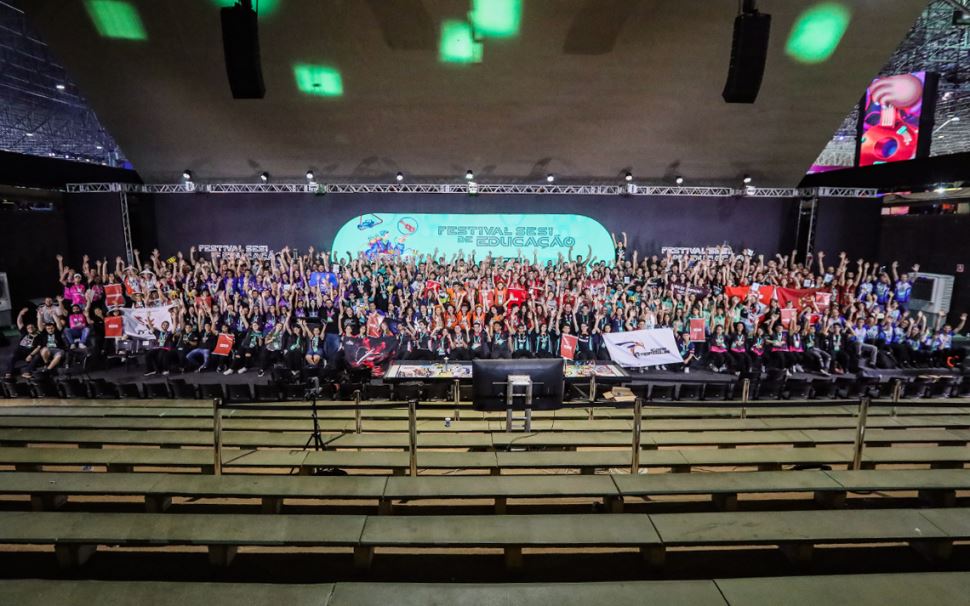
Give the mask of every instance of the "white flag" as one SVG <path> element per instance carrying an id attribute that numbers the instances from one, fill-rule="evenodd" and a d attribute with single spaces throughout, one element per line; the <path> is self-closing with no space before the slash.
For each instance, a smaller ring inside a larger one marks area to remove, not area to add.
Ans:
<path id="1" fill-rule="evenodd" d="M 171 311 L 171 305 L 146 308 L 123 308 L 122 310 L 125 336 L 145 340 L 150 340 L 154 338 L 154 334 L 148 324 L 148 318 L 151 318 L 152 326 L 157 330 L 161 329 L 162 322 L 168 322 L 169 330 L 173 330 Z"/>
<path id="2" fill-rule="evenodd" d="M 679 352 L 673 331 L 669 328 L 660 328 L 625 332 L 607 333 L 602 334 L 611 358 L 620 365 L 626 367 L 643 367 L 682 363 L 683 359 Z"/>

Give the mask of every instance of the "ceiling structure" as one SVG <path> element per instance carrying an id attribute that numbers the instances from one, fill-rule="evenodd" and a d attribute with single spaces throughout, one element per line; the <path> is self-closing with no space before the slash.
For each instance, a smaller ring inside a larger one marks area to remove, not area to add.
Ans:
<path id="1" fill-rule="evenodd" d="M 743 174 L 753 175 L 756 185 L 795 186 L 874 75 L 878 73 L 926 6 L 926 0 L 844 0 L 852 15 L 849 27 L 831 58 L 816 64 L 799 63 L 786 54 L 786 39 L 801 11 L 817 3 L 763 0 L 757 6 L 773 18 L 768 61 L 759 98 L 754 105 L 728 105 L 720 99 L 729 60 L 736 0 L 524 0 L 517 34 L 485 38 L 477 48 L 480 63 L 442 63 L 437 42 L 442 28 L 467 19 L 473 0 L 261 0 L 260 29 L 263 72 L 268 92 L 263 100 L 232 100 L 225 76 L 218 7 L 227 0 L 124 0 L 135 9 L 143 36 L 105 38 L 81 0 L 29 0 L 22 7 L 145 181 L 174 182 L 189 168 L 198 180 L 252 182 L 265 170 L 275 178 L 299 178 L 310 168 L 319 180 L 388 180 L 401 170 L 412 180 L 459 179 L 471 168 L 481 182 L 531 182 L 553 173 L 561 180 L 613 179 L 630 169 L 640 182 L 664 182 L 682 174 L 689 184 L 735 184 Z M 298 66 L 325 66 L 329 96 L 299 91 Z"/>

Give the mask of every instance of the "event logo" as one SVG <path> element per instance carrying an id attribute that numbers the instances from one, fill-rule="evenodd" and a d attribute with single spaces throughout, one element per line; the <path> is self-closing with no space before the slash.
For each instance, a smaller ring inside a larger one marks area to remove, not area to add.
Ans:
<path id="1" fill-rule="evenodd" d="M 398 230 L 402 235 L 409 236 L 417 232 L 418 228 L 418 222 L 412 217 L 402 217 L 398 222 Z"/>
<path id="2" fill-rule="evenodd" d="M 633 357 L 641 358 L 668 353 L 667 349 L 663 347 L 648 349 L 646 345 L 641 341 L 637 340 L 620 341 L 615 345 L 625 348 Z"/>

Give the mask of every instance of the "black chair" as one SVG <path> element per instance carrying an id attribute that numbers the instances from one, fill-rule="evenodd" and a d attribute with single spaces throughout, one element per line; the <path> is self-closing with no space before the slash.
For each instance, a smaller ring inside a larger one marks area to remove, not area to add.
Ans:
<path id="1" fill-rule="evenodd" d="M 336 399 L 345 401 L 354 400 L 355 396 L 355 393 L 359 391 L 363 396 L 363 384 L 354 382 L 343 382 L 345 383 L 340 383 L 336 393 Z"/>
<path id="2" fill-rule="evenodd" d="M 848 389 L 843 397 L 851 399 L 860 398 L 865 395 L 878 395 L 878 390 L 879 378 L 861 378 L 849 384 Z M 875 394 L 871 393 L 873 389 L 877 390 Z"/>
<path id="3" fill-rule="evenodd" d="M 705 384 L 703 391 L 703 400 L 707 401 L 714 400 L 724 400 L 728 399 L 728 394 L 729 384 L 727 383 L 720 382 L 716 383 L 711 383 Z"/>
<path id="4" fill-rule="evenodd" d="M 226 385 L 226 401 L 239 403 L 244 402 L 253 402 L 253 395 L 248 382 L 243 384 L 232 384 Z"/>
<path id="5" fill-rule="evenodd" d="M 917 378 L 911 382 L 904 384 L 901 397 L 909 399 L 912 398 L 921 398 L 926 397 L 932 382 L 931 380 L 923 378 Z"/>
<path id="6" fill-rule="evenodd" d="M 934 398 L 948 398 L 955 394 L 958 389 L 959 377 L 945 377 L 939 379 L 931 384 L 925 397 Z"/>
<path id="7" fill-rule="evenodd" d="M 283 384 L 282 388 L 284 401 L 301 401 L 305 399 L 307 387 L 305 383 L 295 383 L 290 382 Z"/>
<path id="8" fill-rule="evenodd" d="M 812 394 L 815 399 L 833 399 L 836 395 L 836 383 L 829 380 L 816 379 L 812 381 L 811 386 Z"/>
<path id="9" fill-rule="evenodd" d="M 115 385 L 102 378 L 87 381 L 87 388 L 91 397 L 99 399 L 118 399 L 119 396 L 117 388 Z"/>
<path id="10" fill-rule="evenodd" d="M 58 386 L 61 393 L 61 397 L 68 399 L 77 398 L 86 398 L 90 397 L 86 385 L 82 380 L 75 378 L 68 378 L 58 381 Z"/>
<path id="11" fill-rule="evenodd" d="M 38 398 L 60 398 L 60 393 L 54 380 L 47 376 L 38 376 L 29 381 L 33 397 Z"/>
<path id="12" fill-rule="evenodd" d="M 142 398 L 142 394 L 138 384 L 131 382 L 126 382 L 122 383 L 118 383 L 116 386 L 117 391 L 120 398 L 133 399 Z"/>
<path id="13" fill-rule="evenodd" d="M 433 382 L 425 385 L 424 394 L 424 399 L 428 400 L 445 401 L 453 401 L 453 384 L 449 382 Z"/>
<path id="14" fill-rule="evenodd" d="M 836 398 L 845 398 L 849 397 L 849 393 L 857 382 L 856 378 L 850 377 L 837 377 L 833 384 L 833 393 Z"/>
<path id="15" fill-rule="evenodd" d="M 254 384 L 255 396 L 256 401 L 281 401 L 281 392 L 279 386 L 274 384 Z"/>
<path id="16" fill-rule="evenodd" d="M 812 381 L 805 379 L 789 379 L 785 384 L 784 390 L 785 398 L 795 400 L 806 400 L 811 397 L 812 389 Z"/>
<path id="17" fill-rule="evenodd" d="M 220 398 L 225 399 L 226 397 L 222 384 L 214 383 L 204 383 L 198 385 L 200 397 L 203 399 L 207 399 Z"/>
<path id="18" fill-rule="evenodd" d="M 148 399 L 167 399 L 172 397 L 168 384 L 164 382 L 151 382 L 147 383 L 144 383 L 144 396 Z"/>
<path id="19" fill-rule="evenodd" d="M 699 400 L 703 399 L 704 383 L 687 383 L 685 384 L 680 384 L 677 396 L 677 400 Z"/>
<path id="20" fill-rule="evenodd" d="M 174 399 L 196 399 L 199 397 L 198 393 L 197 386 L 193 384 L 189 384 L 185 379 L 173 379 L 168 382 L 171 394 Z"/>
<path id="21" fill-rule="evenodd" d="M 3 381 L 3 390 L 8 398 L 15 399 L 31 398 L 33 395 L 29 384 L 24 382 L 18 382 L 11 380 Z"/>
<path id="22" fill-rule="evenodd" d="M 381 383 L 381 384 L 370 384 L 365 384 L 364 394 L 363 395 L 365 399 L 390 400 L 392 391 L 390 384 Z"/>
<path id="23" fill-rule="evenodd" d="M 785 381 L 775 380 L 765 380 L 757 383 L 753 390 L 753 399 L 766 400 L 776 400 L 782 397 L 785 385 Z"/>
<path id="24" fill-rule="evenodd" d="M 394 394 L 394 399 L 400 401 L 408 401 L 413 399 L 422 400 L 423 398 L 423 391 L 422 384 L 417 382 L 407 382 L 395 385 Z"/>
<path id="25" fill-rule="evenodd" d="M 673 401 L 674 399 L 676 385 L 665 384 L 663 385 L 652 385 L 650 391 L 650 401 Z"/>

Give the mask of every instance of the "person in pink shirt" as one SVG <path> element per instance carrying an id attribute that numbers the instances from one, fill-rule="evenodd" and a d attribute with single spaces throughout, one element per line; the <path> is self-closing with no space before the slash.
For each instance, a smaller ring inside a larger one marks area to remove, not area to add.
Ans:
<path id="1" fill-rule="evenodd" d="M 63 336 L 69 347 L 73 349 L 78 348 L 85 349 L 87 346 L 87 341 L 89 334 L 89 330 L 86 317 L 79 305 L 73 304 L 68 319 L 68 325 L 63 332 Z"/>

